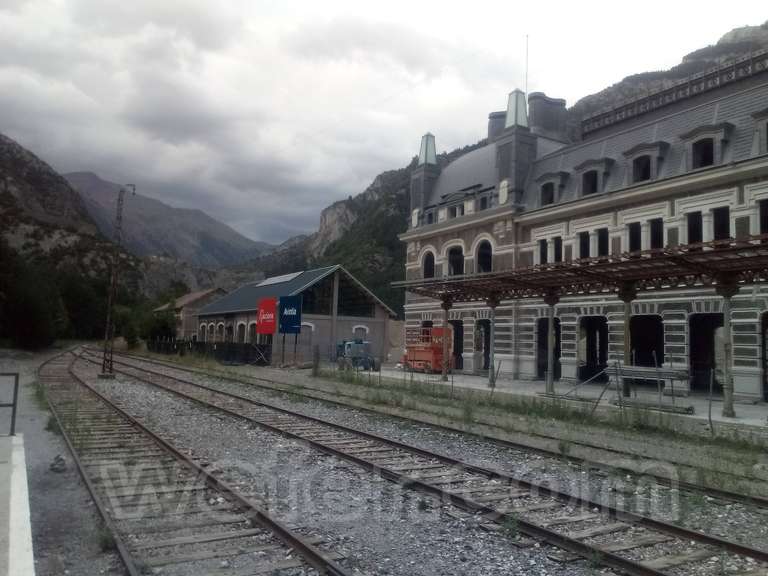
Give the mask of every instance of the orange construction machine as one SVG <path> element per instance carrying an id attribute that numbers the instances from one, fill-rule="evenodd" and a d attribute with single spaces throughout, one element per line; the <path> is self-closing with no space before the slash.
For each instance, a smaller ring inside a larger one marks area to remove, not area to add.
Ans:
<path id="1" fill-rule="evenodd" d="M 447 360 L 449 371 L 452 367 L 452 329 L 424 327 L 420 328 L 406 328 L 406 351 L 402 361 L 404 370 L 410 370 L 428 372 L 442 372 L 443 366 L 443 338 L 448 337 L 449 348 Z"/>

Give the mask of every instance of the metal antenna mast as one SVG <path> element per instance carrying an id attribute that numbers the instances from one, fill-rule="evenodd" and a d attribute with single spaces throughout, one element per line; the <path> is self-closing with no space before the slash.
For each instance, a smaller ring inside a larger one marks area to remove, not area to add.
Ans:
<path id="1" fill-rule="evenodd" d="M 124 198 L 126 189 L 130 188 L 135 195 L 135 185 L 127 184 L 119 189 L 117 200 L 114 237 L 115 243 L 111 265 L 109 290 L 108 295 L 105 333 L 103 349 L 102 371 L 99 377 L 104 378 L 114 378 L 113 365 L 114 334 L 115 328 L 114 324 L 113 309 L 117 294 L 118 279 L 120 260 L 120 250 L 122 243 L 122 226 Z"/>
<path id="2" fill-rule="evenodd" d="M 528 82 L 529 60 L 529 37 L 526 33 L 526 40 L 525 63 L 525 79 L 524 83 L 526 98 L 528 94 Z"/>

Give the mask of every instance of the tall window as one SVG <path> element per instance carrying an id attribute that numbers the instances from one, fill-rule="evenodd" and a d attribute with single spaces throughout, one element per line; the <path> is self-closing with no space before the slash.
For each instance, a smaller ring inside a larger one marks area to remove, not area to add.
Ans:
<path id="1" fill-rule="evenodd" d="M 760 200 L 758 205 L 759 207 L 759 218 L 760 234 L 768 234 L 768 200 Z"/>
<path id="2" fill-rule="evenodd" d="M 646 181 L 651 179 L 651 157 L 648 155 L 644 155 L 634 159 L 633 164 L 633 182 L 636 183 Z"/>
<path id="3" fill-rule="evenodd" d="M 448 255 L 449 275 L 464 275 L 464 257 L 462 247 L 454 247 L 449 250 Z"/>
<path id="4" fill-rule="evenodd" d="M 597 230 L 598 248 L 598 256 L 608 256 L 609 252 L 609 236 L 607 228 L 602 228 Z"/>
<path id="5" fill-rule="evenodd" d="M 587 195 L 596 193 L 598 190 L 598 174 L 597 170 L 592 170 L 585 172 L 582 176 L 582 194 Z"/>
<path id="6" fill-rule="evenodd" d="M 693 143 L 692 148 L 692 166 L 694 169 L 714 165 L 714 140 L 711 138 L 704 138 Z"/>
<path id="7" fill-rule="evenodd" d="M 588 232 L 581 232 L 578 234 L 579 248 L 579 258 L 590 258 L 590 236 Z"/>
<path id="8" fill-rule="evenodd" d="M 539 248 L 540 264 L 546 264 L 548 260 L 548 248 L 546 240 L 539 240 Z"/>
<path id="9" fill-rule="evenodd" d="M 650 245 L 651 249 L 660 249 L 664 247 L 664 237 L 663 218 L 657 218 L 649 221 L 650 229 Z"/>
<path id="10" fill-rule="evenodd" d="M 730 238 L 730 215 L 729 206 L 712 209 L 713 221 L 713 236 L 715 240 L 722 240 Z"/>
<path id="11" fill-rule="evenodd" d="M 434 256 L 432 252 L 427 252 L 424 257 L 423 264 L 423 278 L 434 278 L 435 274 L 435 260 Z"/>
<path id="12" fill-rule="evenodd" d="M 688 240 L 688 244 L 692 244 L 701 243 L 703 240 L 703 231 L 702 212 L 692 212 L 687 214 Z"/>
<path id="13" fill-rule="evenodd" d="M 488 209 L 488 196 L 484 196 L 479 199 L 479 206 L 478 210 L 481 211 Z"/>
<path id="14" fill-rule="evenodd" d="M 542 185 L 541 190 L 541 206 L 553 204 L 555 200 L 554 195 L 554 183 L 549 182 Z"/>
<path id="15" fill-rule="evenodd" d="M 427 212 L 426 217 L 426 223 L 428 224 L 432 224 L 434 221 L 434 216 L 433 212 L 429 211 L 431 212 Z"/>
<path id="16" fill-rule="evenodd" d="M 563 248 L 562 237 L 554 237 L 554 262 L 562 262 L 563 258 Z"/>
<path id="17" fill-rule="evenodd" d="M 476 258 L 477 272 L 482 273 L 491 272 L 493 269 L 493 264 L 492 247 L 489 241 L 484 240 L 479 245 L 477 251 Z"/>
<path id="18" fill-rule="evenodd" d="M 628 224 L 628 237 L 629 242 L 628 251 L 633 252 L 640 251 L 642 248 L 642 228 L 640 222 L 635 222 Z"/>

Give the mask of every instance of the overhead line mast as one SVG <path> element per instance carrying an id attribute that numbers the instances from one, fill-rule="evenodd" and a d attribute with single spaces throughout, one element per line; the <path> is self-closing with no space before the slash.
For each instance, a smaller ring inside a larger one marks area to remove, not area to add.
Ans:
<path id="1" fill-rule="evenodd" d="M 110 270 L 110 279 L 107 306 L 105 333 L 103 348 L 102 371 L 99 378 L 114 378 L 113 365 L 114 336 L 115 326 L 113 309 L 116 300 L 120 262 L 120 251 L 122 244 L 122 225 L 125 190 L 130 187 L 133 196 L 136 188 L 134 184 L 126 184 L 119 189 L 117 200 L 114 237 L 115 243 Z"/>

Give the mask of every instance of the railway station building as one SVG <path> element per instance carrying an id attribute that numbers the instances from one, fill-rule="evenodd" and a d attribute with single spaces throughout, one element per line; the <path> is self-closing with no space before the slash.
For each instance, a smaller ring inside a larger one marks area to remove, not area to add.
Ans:
<path id="1" fill-rule="evenodd" d="M 681 367 L 689 370 L 689 378 L 676 392 L 685 393 L 722 387 L 724 363 L 728 364 L 736 398 L 758 401 L 767 399 L 768 295 L 762 258 L 764 234 L 768 234 L 768 53 L 761 52 L 635 100 L 621 102 L 572 126 L 563 100 L 517 90 L 509 94 L 506 110 L 489 114 L 486 143 L 442 167 L 437 158 L 435 136 L 424 134 L 411 182 L 408 230 L 400 238 L 407 245 L 405 328 L 450 325 L 453 330 L 452 354 L 455 370 L 483 374 L 493 364 L 506 378 L 589 381 L 616 361 L 637 366 Z"/>
<path id="2" fill-rule="evenodd" d="M 197 340 L 201 342 L 224 342 L 245 344 L 252 343 L 270 346 L 273 364 L 283 357 L 283 339 L 280 334 L 259 334 L 257 330 L 259 302 L 267 298 L 301 296 L 302 304 L 301 331 L 294 343 L 294 335 L 288 335 L 285 341 L 285 357 L 292 359 L 295 343 L 298 359 L 303 362 L 310 361 L 313 347 L 318 345 L 322 359 L 335 360 L 336 346 L 344 341 L 359 340 L 370 342 L 372 352 L 378 363 L 388 355 L 390 319 L 395 318 L 396 313 L 339 264 L 327 267 L 287 274 L 244 285 L 203 307 L 197 315 Z"/>
<path id="3" fill-rule="evenodd" d="M 210 288 L 203 290 L 189 293 L 154 309 L 153 314 L 158 315 L 172 313 L 175 321 L 176 340 L 191 340 L 193 341 L 197 339 L 197 316 L 200 309 L 211 302 L 223 296 L 226 292 L 220 288 Z"/>

